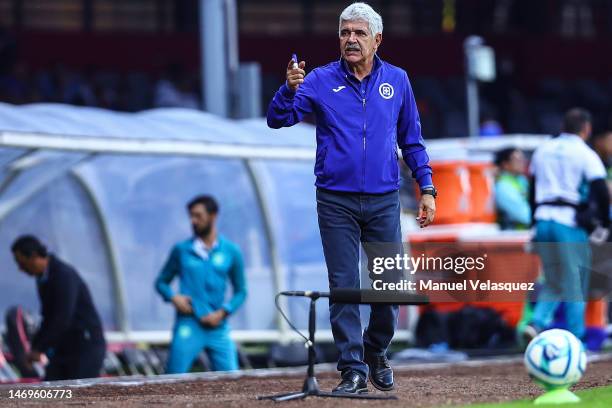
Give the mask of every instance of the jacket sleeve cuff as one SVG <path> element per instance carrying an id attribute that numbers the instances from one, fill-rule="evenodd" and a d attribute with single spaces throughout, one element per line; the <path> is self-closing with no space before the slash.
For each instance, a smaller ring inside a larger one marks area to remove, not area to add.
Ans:
<path id="1" fill-rule="evenodd" d="M 30 349 L 34 351 L 38 351 L 43 353 L 47 351 L 46 350 L 44 346 L 40 341 L 34 340 L 30 348 Z"/>
<path id="2" fill-rule="evenodd" d="M 227 314 L 228 316 L 232 314 L 233 313 L 233 309 L 231 305 L 232 304 L 227 303 L 223 305 L 222 308 Z"/>
<path id="3" fill-rule="evenodd" d="M 428 172 L 426 173 L 418 176 L 417 179 L 419 186 L 421 190 L 427 187 L 431 187 L 434 185 L 432 179 L 432 174 Z"/>
<path id="4" fill-rule="evenodd" d="M 175 294 L 171 287 L 169 285 L 165 285 L 161 287 L 158 287 L 158 291 L 166 302 L 171 302 Z"/>
<path id="5" fill-rule="evenodd" d="M 211 313 L 212 311 L 211 309 L 201 304 L 197 303 L 193 303 L 192 306 L 193 311 L 193 315 L 199 320 L 204 316 L 205 316 Z"/>
<path id="6" fill-rule="evenodd" d="M 296 92 L 290 89 L 286 83 L 279 89 L 280 94 L 285 98 L 288 99 L 293 99 L 295 95 Z"/>
<path id="7" fill-rule="evenodd" d="M 30 349 L 33 350 L 43 353 L 47 353 L 51 347 L 50 341 L 49 340 L 44 334 L 40 333 L 34 337 L 34 339 L 32 342 Z"/>

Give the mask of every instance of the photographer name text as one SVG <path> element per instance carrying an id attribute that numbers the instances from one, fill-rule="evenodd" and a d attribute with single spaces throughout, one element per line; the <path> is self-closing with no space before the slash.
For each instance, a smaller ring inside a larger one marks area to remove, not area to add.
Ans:
<path id="1" fill-rule="evenodd" d="M 386 290 L 395 291 L 442 291 L 446 292 L 453 291 L 498 291 L 513 292 L 534 291 L 534 282 L 496 282 L 489 280 L 469 279 L 465 279 L 461 281 L 445 282 L 440 282 L 430 279 L 426 279 L 415 281 L 409 281 L 404 279 L 398 282 L 386 282 L 382 280 L 373 280 L 373 290 L 386 291 Z"/>

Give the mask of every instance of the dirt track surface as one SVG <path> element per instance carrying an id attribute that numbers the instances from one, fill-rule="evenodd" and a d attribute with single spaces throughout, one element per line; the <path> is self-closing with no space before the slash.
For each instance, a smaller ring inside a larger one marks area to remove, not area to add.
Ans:
<path id="1" fill-rule="evenodd" d="M 309 397 L 305 400 L 288 402 L 258 401 L 255 396 L 264 394 L 288 392 L 301 389 L 303 378 L 299 376 L 244 377 L 236 379 L 214 380 L 203 380 L 174 383 L 150 384 L 127 386 L 105 384 L 88 387 L 72 388 L 74 398 L 61 400 L 8 400 L 8 388 L 0 388 L 0 407 L 131 407 L 208 407 L 212 408 L 225 407 L 241 408 L 245 407 L 330 408 L 351 407 L 421 407 L 454 406 L 478 402 L 493 402 L 535 397 L 541 393 L 540 389 L 529 380 L 521 363 L 495 363 L 479 367 L 459 366 L 443 369 L 413 368 L 396 370 L 396 392 L 398 400 L 385 401 L 320 398 Z M 612 360 L 589 363 L 584 379 L 573 389 L 581 389 L 608 385 L 612 385 Z M 329 390 L 338 383 L 338 374 L 328 372 L 317 375 L 322 390 Z M 379 393 L 370 385 L 370 393 Z M 57 388 L 69 389 L 65 386 Z"/>

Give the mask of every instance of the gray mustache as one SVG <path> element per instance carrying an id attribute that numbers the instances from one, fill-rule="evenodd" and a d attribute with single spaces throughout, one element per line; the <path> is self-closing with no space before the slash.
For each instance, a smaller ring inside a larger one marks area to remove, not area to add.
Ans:
<path id="1" fill-rule="evenodd" d="M 360 51 L 360 48 L 357 46 L 347 46 L 345 49 L 345 51 Z"/>

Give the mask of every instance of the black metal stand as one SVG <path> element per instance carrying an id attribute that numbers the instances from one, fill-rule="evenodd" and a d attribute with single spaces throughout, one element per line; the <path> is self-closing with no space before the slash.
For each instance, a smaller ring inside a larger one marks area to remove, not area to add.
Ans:
<path id="1" fill-rule="evenodd" d="M 394 395 L 380 395 L 336 393 L 321 391 L 314 373 L 315 355 L 315 348 L 316 314 L 315 303 L 318 297 L 311 297 L 309 316 L 309 341 L 308 345 L 309 349 L 307 375 L 303 385 L 302 391 L 257 397 L 258 400 L 268 399 L 279 402 L 305 398 L 309 396 L 322 397 L 361 399 L 384 400 L 394 400 L 398 398 Z"/>

